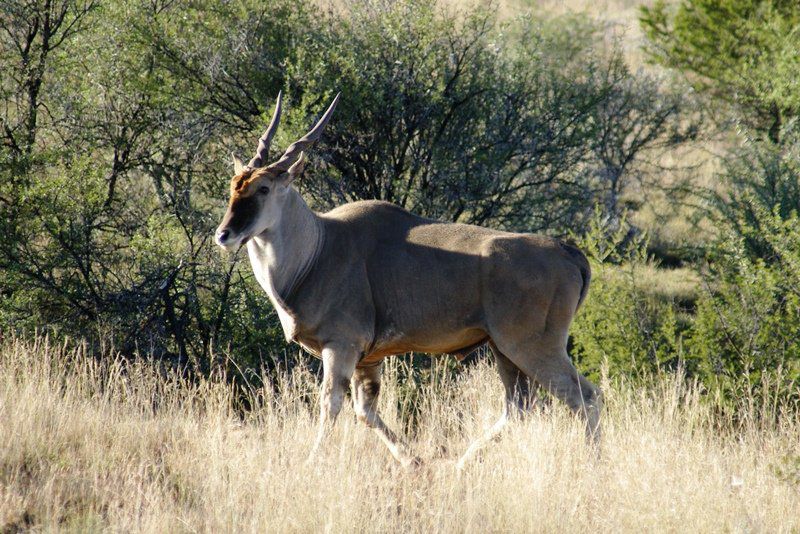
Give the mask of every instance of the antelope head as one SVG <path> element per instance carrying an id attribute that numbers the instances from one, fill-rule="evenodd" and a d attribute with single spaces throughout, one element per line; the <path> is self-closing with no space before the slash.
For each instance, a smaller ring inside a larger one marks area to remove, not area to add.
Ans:
<path id="1" fill-rule="evenodd" d="M 303 152 L 312 146 L 320 137 L 323 130 L 334 110 L 339 98 L 338 94 L 313 128 L 304 136 L 289 146 L 279 160 L 269 165 L 264 164 L 267 157 L 271 141 L 278 127 L 281 113 L 281 95 L 279 92 L 273 116 L 266 131 L 259 140 L 255 155 L 247 165 L 233 155 L 234 173 L 230 186 L 230 199 L 227 211 L 215 234 L 217 244 L 229 251 L 247 242 L 250 238 L 263 232 L 274 226 L 280 219 L 283 207 L 292 181 L 301 174 L 304 166 Z"/>

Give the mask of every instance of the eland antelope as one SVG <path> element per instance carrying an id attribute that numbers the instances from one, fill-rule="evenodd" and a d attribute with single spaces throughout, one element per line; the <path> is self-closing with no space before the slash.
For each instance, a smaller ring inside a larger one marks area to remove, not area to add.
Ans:
<path id="1" fill-rule="evenodd" d="M 323 214 L 312 211 L 291 183 L 302 174 L 305 152 L 319 139 L 339 100 L 338 94 L 315 126 L 303 137 L 291 145 L 277 162 L 266 164 L 269 147 L 281 117 L 281 98 L 279 94 L 272 120 L 247 166 L 234 156 L 235 174 L 230 184 L 230 203 L 215 236 L 218 244 L 231 252 L 245 243 L 255 276 L 277 311 L 287 341 L 295 341 L 323 361 L 319 430 L 313 452 L 317 449 L 332 427 L 349 384 L 358 419 L 373 428 L 397 460 L 406 465 L 415 462 L 404 443 L 385 425 L 377 411 L 383 358 L 406 352 L 449 353 L 462 358 L 484 344 L 490 344 L 505 391 L 504 413 L 487 434 L 473 443 L 458 463 L 461 467 L 477 450 L 499 433 L 511 415 L 529 410 L 539 384 L 585 418 L 588 436 L 598 438 L 601 403 L 600 391 L 576 370 L 567 353 L 568 328 L 590 285 L 590 266 L 580 250 L 550 237 L 504 232 L 472 225 L 441 222 L 420 217 L 381 200 L 351 202 Z"/>

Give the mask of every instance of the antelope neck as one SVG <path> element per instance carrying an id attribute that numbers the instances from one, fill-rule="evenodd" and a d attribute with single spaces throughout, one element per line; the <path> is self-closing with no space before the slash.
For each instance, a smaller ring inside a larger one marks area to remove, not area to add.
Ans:
<path id="1" fill-rule="evenodd" d="M 254 237 L 248 244 L 248 251 L 255 266 L 253 255 L 257 256 L 262 268 L 265 268 L 269 283 L 272 287 L 272 295 L 284 308 L 314 264 L 321 250 L 324 236 L 323 226 L 317 215 L 310 209 L 297 191 L 290 187 L 287 199 L 282 209 L 281 216 L 275 226 Z"/>

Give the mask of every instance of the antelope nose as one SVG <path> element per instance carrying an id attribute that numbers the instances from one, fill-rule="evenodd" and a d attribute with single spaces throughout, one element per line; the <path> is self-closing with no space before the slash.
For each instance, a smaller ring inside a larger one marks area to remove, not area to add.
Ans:
<path id="1" fill-rule="evenodd" d="M 218 244 L 223 245 L 225 244 L 227 240 L 230 235 L 230 231 L 226 229 L 218 231 L 216 236 Z"/>

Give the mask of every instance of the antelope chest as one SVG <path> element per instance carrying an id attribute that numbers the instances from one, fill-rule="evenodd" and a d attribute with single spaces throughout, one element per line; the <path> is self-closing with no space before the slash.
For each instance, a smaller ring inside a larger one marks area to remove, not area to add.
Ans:
<path id="1" fill-rule="evenodd" d="M 282 299 L 279 297 L 269 270 L 269 257 L 248 246 L 248 252 L 256 279 L 267 294 L 277 313 L 286 339 L 289 342 L 293 341 L 296 334 L 297 326 L 297 321 L 291 311 L 284 306 Z"/>
<path id="2" fill-rule="evenodd" d="M 272 286 L 259 280 L 259 282 L 267 293 L 278 315 L 286 340 L 289 342 L 293 341 L 295 337 L 297 328 L 297 322 L 291 311 L 284 307 L 281 300 L 277 298 Z"/>

